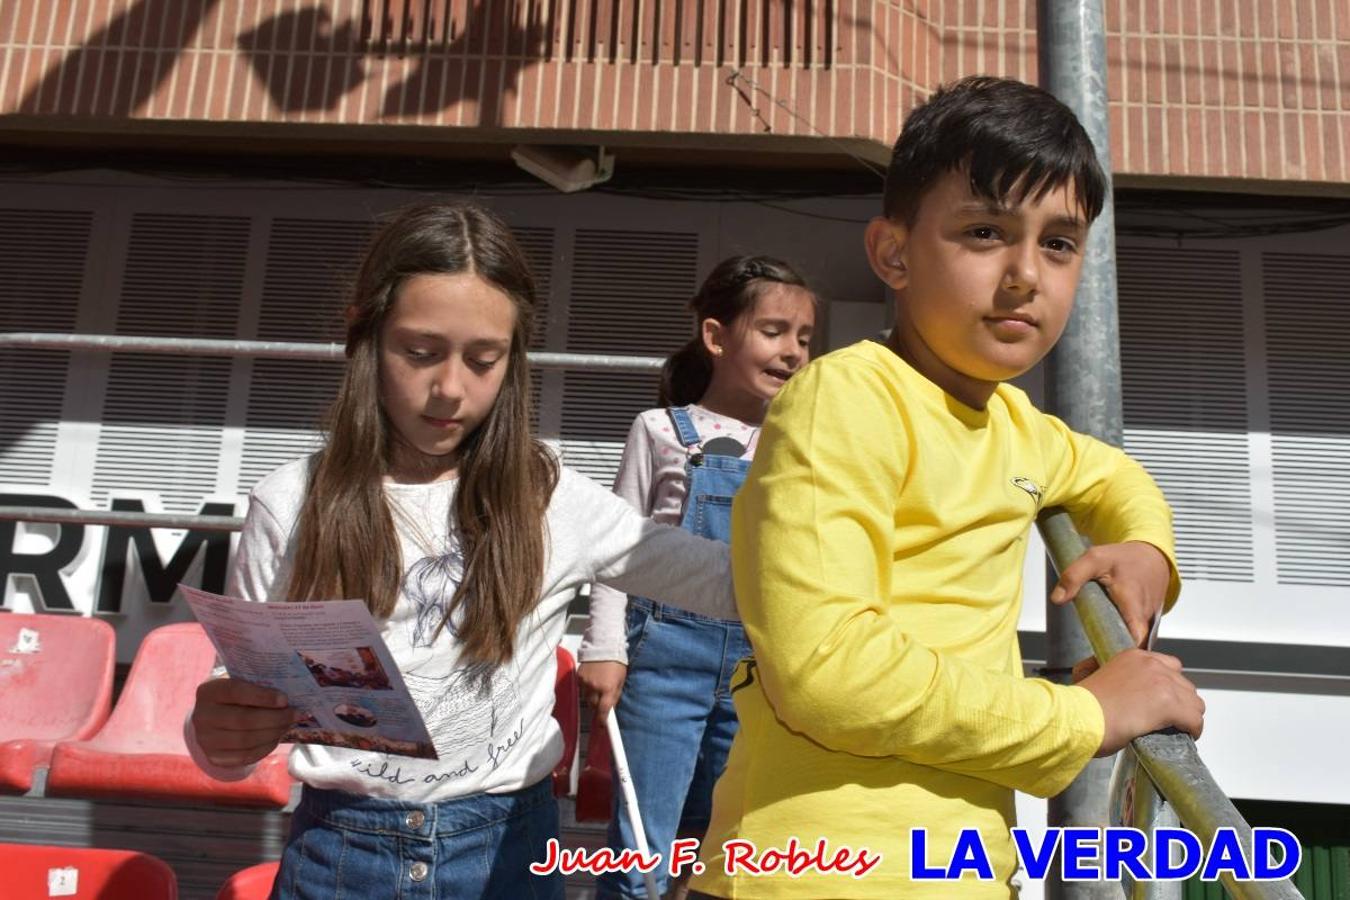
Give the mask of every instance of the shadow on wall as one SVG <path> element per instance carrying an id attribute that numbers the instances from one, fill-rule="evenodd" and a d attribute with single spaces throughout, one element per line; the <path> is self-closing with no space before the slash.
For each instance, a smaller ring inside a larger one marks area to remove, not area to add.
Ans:
<path id="1" fill-rule="evenodd" d="M 523 71 L 552 58 L 556 43 L 571 58 L 600 60 L 596 50 L 607 49 L 612 63 L 618 45 L 631 47 L 631 63 L 655 63 L 641 47 L 661 56 L 699 38 L 687 34 L 672 47 L 662 23 L 621 16 L 623 0 L 580 4 L 575 1 L 520 5 L 480 0 L 458 13 L 430 21 L 431 4 L 404 4 L 404 14 L 420 8 L 418 21 L 373 20 L 383 3 L 367 0 L 362 17 L 335 21 L 327 4 L 314 3 L 280 12 L 236 37 L 238 49 L 277 111 L 295 113 L 335 110 L 343 98 L 383 73 L 369 71 L 372 59 L 409 58 L 408 75 L 383 90 L 376 116 L 387 119 L 424 116 L 464 103 L 478 108 L 469 120 L 486 127 L 501 126 L 504 106 L 517 96 Z M 51 67 L 19 103 L 18 113 L 121 117 L 137 115 L 163 85 L 219 0 L 139 0 Z M 791 46 L 790 17 L 768 15 L 768 8 L 787 0 L 765 0 L 754 35 L 742 23 L 739 35 L 728 32 L 719 44 L 735 43 L 742 51 L 727 58 L 726 65 L 772 66 L 770 46 Z M 867 28 L 866 20 L 840 16 L 837 27 Z M 815 24 L 826 30 L 809 43 L 834 42 L 832 26 Z M 866 42 L 859 52 L 870 59 L 872 43 Z M 887 45 L 882 51 L 896 64 L 894 49 Z M 743 58 L 755 46 L 754 60 Z"/>
<path id="2" fill-rule="evenodd" d="M 237 37 L 239 49 L 276 108 L 286 113 L 335 109 L 344 96 L 363 86 L 369 77 L 368 60 L 409 55 L 416 61 L 407 77 L 386 89 L 377 114 L 386 118 L 425 115 L 468 101 L 479 104 L 478 124 L 489 127 L 501 124 L 501 111 L 507 99 L 514 97 L 523 70 L 546 59 L 554 23 L 533 7 L 524 21 L 512 21 L 508 5 L 482 0 L 466 12 L 463 26 L 449 26 L 443 41 L 425 41 L 414 46 L 368 41 L 357 18 L 335 23 L 329 9 L 319 4 L 282 12 Z M 15 112 L 32 115 L 52 114 L 119 117 L 136 115 L 163 85 L 218 0 L 140 0 L 63 57 L 23 97 Z M 510 52 L 486 61 L 490 31 L 494 45 L 503 42 Z"/>
<path id="3" fill-rule="evenodd" d="M 67 54 L 21 99 L 17 112 L 25 114 L 61 113 L 75 115 L 129 116 L 139 110 L 152 97 L 172 71 L 182 50 L 191 42 L 205 17 L 220 0 L 142 0 L 91 36 L 85 44 Z"/>
<path id="4" fill-rule="evenodd" d="M 367 78 L 366 59 L 408 55 L 417 61 L 408 77 L 386 89 L 378 114 L 386 119 L 435 113 L 469 99 L 480 104 L 479 125 L 500 126 L 503 101 L 515 94 L 522 71 L 544 60 L 553 26 L 533 11 L 524 24 L 509 21 L 507 5 L 484 0 L 466 13 L 463 27 L 448 23 L 444 42 L 426 41 L 410 45 L 367 41 L 356 19 L 335 25 L 327 9 L 316 6 L 278 15 L 239 37 L 239 44 L 276 107 L 286 112 L 333 110 L 344 96 L 362 85 Z M 489 64 L 476 58 L 486 50 L 489 29 L 502 35 L 510 52 Z M 306 54 L 303 67 L 293 48 Z"/>

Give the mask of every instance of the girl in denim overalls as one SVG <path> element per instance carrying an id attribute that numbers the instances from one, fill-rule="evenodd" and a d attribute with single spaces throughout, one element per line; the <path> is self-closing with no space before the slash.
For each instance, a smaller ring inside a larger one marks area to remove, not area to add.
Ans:
<path id="1" fill-rule="evenodd" d="M 667 361 L 662 377 L 661 408 L 646 411 L 633 422 L 614 490 L 645 515 L 709 538 L 729 542 L 731 501 L 747 474 L 766 406 L 788 377 L 808 361 L 816 299 L 790 265 L 768 257 L 734 257 L 716 266 L 692 301 L 698 334 Z M 581 648 L 580 680 L 601 714 L 614 707 L 623 737 L 649 845 L 664 856 L 677 836 L 702 838 L 709 819 L 713 786 L 723 767 L 737 725 L 728 682 L 736 663 L 752 652 L 740 621 L 709 618 L 639 596 L 629 597 L 597 584 L 591 596 L 591 622 Z M 646 897 L 640 872 L 603 874 L 598 881 L 598 897 Z M 615 850 L 637 846 L 618 789 L 607 841 Z M 663 867 L 655 873 L 664 892 L 667 879 Z"/>

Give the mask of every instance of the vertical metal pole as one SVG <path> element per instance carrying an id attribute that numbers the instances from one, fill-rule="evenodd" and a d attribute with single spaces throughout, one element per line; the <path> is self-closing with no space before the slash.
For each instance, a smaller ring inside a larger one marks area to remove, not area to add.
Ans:
<path id="1" fill-rule="evenodd" d="M 1090 235 L 1074 312 L 1065 332 L 1051 356 L 1047 381 L 1050 409 L 1075 429 L 1120 447 L 1123 437 L 1113 204 L 1110 196 Z M 1038 0 L 1038 33 L 1041 84 L 1074 111 L 1093 141 L 1104 173 L 1111 175 L 1103 0 Z M 1106 827 L 1111 759 L 1094 760 L 1063 793 L 1049 801 L 1049 825 Z M 1047 605 L 1047 666 L 1060 671 L 1092 653 L 1072 608 Z M 1047 878 L 1046 891 L 1051 900 L 1121 900 L 1121 885 L 1110 882 L 1064 882 L 1059 879 L 1057 862 Z"/>

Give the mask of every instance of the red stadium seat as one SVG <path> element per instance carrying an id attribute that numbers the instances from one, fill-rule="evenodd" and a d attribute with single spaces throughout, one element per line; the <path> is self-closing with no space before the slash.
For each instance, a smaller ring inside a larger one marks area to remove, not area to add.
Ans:
<path id="1" fill-rule="evenodd" d="M 121 697 L 104 727 L 91 740 L 58 744 L 52 755 L 47 784 L 47 795 L 177 802 L 207 802 L 235 805 L 282 807 L 288 802 L 293 782 L 286 770 L 287 744 L 262 760 L 248 778 L 237 782 L 219 782 L 202 772 L 188 755 L 183 736 L 183 724 L 194 702 L 196 686 L 208 676 L 215 660 L 215 649 L 198 623 L 183 623 L 159 627 L 144 638 L 134 660 Z"/>
<path id="2" fill-rule="evenodd" d="M 252 866 L 234 873 L 222 886 L 216 896 L 215 900 L 268 900 L 279 866 L 279 862 L 273 861 Z"/>
<path id="3" fill-rule="evenodd" d="M 564 740 L 564 750 L 562 758 L 553 773 L 554 792 L 556 797 L 570 794 L 571 771 L 578 744 L 580 725 L 579 688 L 575 661 L 570 652 L 560 646 L 557 651 L 557 671 L 555 683 L 555 703 L 553 715 L 560 725 Z"/>
<path id="4" fill-rule="evenodd" d="M 0 705 L 0 792 L 26 793 L 32 786 L 35 768 L 48 765 L 54 746 L 60 741 L 83 740 L 97 732 L 109 716 L 114 675 L 115 639 L 113 629 L 103 620 L 79 616 L 34 614 L 0 615 L 0 693 L 5 699 Z"/>
<path id="5" fill-rule="evenodd" d="M 577 821 L 608 821 L 612 814 L 613 780 L 612 749 L 606 730 L 595 723 L 590 730 L 586 759 L 578 783 L 575 814 Z"/>
<path id="6" fill-rule="evenodd" d="M 0 870 L 3 874 L 3 896 L 15 900 L 44 900 L 49 897 L 67 897 L 73 900 L 176 900 L 178 893 L 175 875 L 168 865 L 155 856 L 131 851 L 16 844 L 0 844 Z"/>

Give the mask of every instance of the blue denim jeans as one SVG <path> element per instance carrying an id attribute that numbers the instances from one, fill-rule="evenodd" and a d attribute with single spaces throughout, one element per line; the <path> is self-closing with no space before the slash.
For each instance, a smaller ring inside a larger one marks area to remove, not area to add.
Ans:
<path id="1" fill-rule="evenodd" d="M 741 623 L 717 620 L 640 598 L 629 599 L 629 671 L 616 712 L 650 851 L 662 854 L 663 864 L 653 873 L 663 893 L 668 886 L 665 862 L 672 841 L 681 833 L 701 838 L 709 823 L 713 785 L 722 772 L 738 724 L 730 696 L 730 681 L 738 661 L 752 653 Z M 597 880 L 597 898 L 646 897 L 640 872 L 602 874 Z M 617 781 L 613 790 L 617 808 L 609 824 L 608 845 L 615 848 L 637 847 Z"/>
<path id="2" fill-rule="evenodd" d="M 562 875 L 532 875 L 527 865 L 547 858 L 546 840 L 559 837 L 559 818 L 550 778 L 530 787 L 506 794 L 478 794 L 436 804 L 416 804 L 306 787 L 292 819 L 291 832 L 271 895 L 274 900 L 475 900 L 482 898 L 520 898 L 524 900 L 563 900 L 564 882 Z"/>

